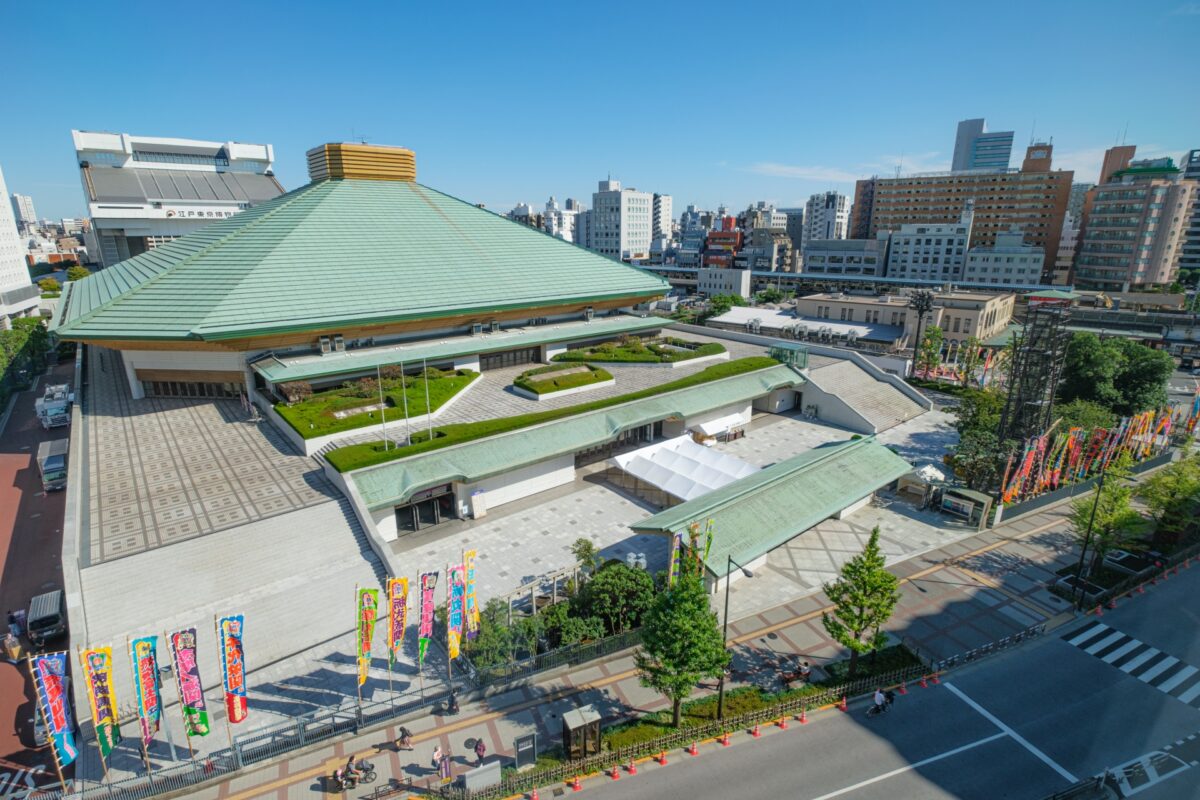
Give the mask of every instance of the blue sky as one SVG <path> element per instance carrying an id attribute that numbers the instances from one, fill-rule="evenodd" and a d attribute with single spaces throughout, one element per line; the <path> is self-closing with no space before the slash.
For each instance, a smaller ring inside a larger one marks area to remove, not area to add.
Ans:
<path id="1" fill-rule="evenodd" d="M 10 191 L 32 194 L 40 217 L 79 216 L 84 208 L 69 132 L 73 128 L 274 144 L 278 179 L 290 190 L 306 182 L 304 151 L 318 143 L 356 138 L 414 148 L 421 182 L 501 212 L 517 203 L 576 196 L 590 206 L 596 181 L 610 174 L 630 186 L 674 195 L 677 210 L 688 204 L 740 208 L 757 199 L 788 207 L 827 187 L 850 191 L 855 177 L 948 167 L 957 120 L 984 115 L 993 130 L 1014 130 L 1021 153 L 1032 135 L 1054 138 L 1056 166 L 1077 169 L 1077 180 L 1094 181 L 1102 152 L 1123 134 L 1145 154 L 1175 155 L 1200 145 L 1200 106 L 1194 85 L 1200 70 L 1200 1 L 975 2 L 705 3 L 277 3 L 47 2 L 0 5 L 0 53 L 5 54 L 5 118 L 0 126 L 0 160 Z"/>

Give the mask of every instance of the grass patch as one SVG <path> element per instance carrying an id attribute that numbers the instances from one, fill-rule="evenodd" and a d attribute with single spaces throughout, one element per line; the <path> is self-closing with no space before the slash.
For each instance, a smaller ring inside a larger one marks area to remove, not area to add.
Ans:
<path id="1" fill-rule="evenodd" d="M 536 394 L 546 394 L 612 380 L 613 376 L 605 370 L 586 364 L 557 364 L 526 371 L 513 381 L 514 386 Z M 571 370 L 580 370 L 567 374 L 560 374 Z"/>
<path id="2" fill-rule="evenodd" d="M 305 439 L 377 424 L 382 420 L 378 409 L 337 418 L 334 413 L 379 404 L 379 388 L 373 377 L 314 393 L 310 398 L 290 404 L 280 403 L 274 406 L 277 413 Z M 387 417 L 393 420 L 402 418 L 406 397 L 408 416 L 414 417 L 426 414 L 428 410 L 436 410 L 475 379 L 479 374 L 469 370 L 450 372 L 431 370 L 428 384 L 429 404 L 427 410 L 425 381 L 418 375 L 383 379 L 383 393 Z"/>
<path id="3" fill-rule="evenodd" d="M 40 295 L 42 299 L 53 299 L 61 297 L 61 292 L 44 292 Z"/>
<path id="4" fill-rule="evenodd" d="M 907 383 L 915 387 L 943 393 L 955 396 L 961 396 L 967 393 L 975 390 L 969 387 L 965 387 L 960 383 L 950 383 L 939 381 L 915 378 L 906 378 Z"/>
<path id="5" fill-rule="evenodd" d="M 673 363 L 726 352 L 725 347 L 718 343 L 698 343 L 673 337 L 665 337 L 648 341 L 632 336 L 584 348 L 570 350 L 553 356 L 552 361 L 569 362 L 650 363 Z"/>
<path id="6" fill-rule="evenodd" d="M 385 451 L 383 441 L 352 445 L 332 450 L 327 457 L 329 463 L 340 472 L 346 472 L 440 448 L 616 405 L 767 368 L 778 364 L 777 360 L 764 356 L 754 356 L 715 364 L 686 377 L 657 386 L 631 393 L 561 408 L 476 422 L 447 425 L 435 428 L 432 440 L 423 432 L 413 435 L 414 443 L 403 447 L 392 447 Z"/>
<path id="7" fill-rule="evenodd" d="M 858 660 L 858 670 L 854 678 L 856 680 L 885 674 L 911 667 L 919 666 L 923 663 L 903 645 L 898 644 L 880 650 L 875 653 L 862 655 Z M 825 669 L 831 683 L 840 683 L 848 681 L 849 659 L 828 664 Z"/>

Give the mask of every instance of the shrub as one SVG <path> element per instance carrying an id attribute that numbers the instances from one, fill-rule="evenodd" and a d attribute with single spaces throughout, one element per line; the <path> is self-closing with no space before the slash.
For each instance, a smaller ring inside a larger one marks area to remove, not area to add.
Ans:
<path id="1" fill-rule="evenodd" d="M 300 402 L 311 398 L 313 392 L 311 384 L 305 381 L 293 381 L 279 384 L 277 387 L 284 396 L 289 404 Z"/>
<path id="2" fill-rule="evenodd" d="M 55 278 L 45 278 L 38 281 L 38 285 L 43 292 L 52 293 L 61 291 L 61 284 Z"/>
<path id="3" fill-rule="evenodd" d="M 430 380 L 434 380 L 442 378 L 446 376 L 447 372 L 434 367 L 427 367 L 421 375 L 421 377 Z"/>
<path id="4" fill-rule="evenodd" d="M 355 396 L 363 398 L 373 398 L 378 397 L 379 391 L 379 384 L 374 378 L 364 377 L 352 383 L 352 391 Z"/>
<path id="5" fill-rule="evenodd" d="M 92 273 L 87 268 L 77 265 L 68 267 L 66 274 L 67 281 L 76 281 L 87 277 Z"/>
<path id="6" fill-rule="evenodd" d="M 905 647 L 899 644 L 887 647 L 859 658 L 855 678 L 859 679 L 889 673 L 894 671 L 921 664 L 920 660 Z M 845 660 L 829 664 L 825 668 L 831 682 L 845 682 L 848 678 L 850 660 Z"/>
<path id="7" fill-rule="evenodd" d="M 396 380 L 404 377 L 403 369 L 398 365 L 387 365 L 380 368 L 380 375 L 382 379 Z"/>

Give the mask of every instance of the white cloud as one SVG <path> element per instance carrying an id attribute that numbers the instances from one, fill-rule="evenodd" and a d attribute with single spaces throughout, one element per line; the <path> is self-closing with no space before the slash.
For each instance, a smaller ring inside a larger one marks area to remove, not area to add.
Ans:
<path id="1" fill-rule="evenodd" d="M 773 162 L 759 162 L 749 166 L 749 171 L 759 174 L 774 177 L 778 177 L 826 182 L 845 183 L 851 183 L 862 176 L 841 169 L 821 166 L 804 166 L 790 165 Z"/>
<path id="2" fill-rule="evenodd" d="M 1200 16 L 1200 2 L 1189 2 L 1178 7 L 1171 12 L 1171 15 L 1194 16 Z"/>
<path id="3" fill-rule="evenodd" d="M 1074 170 L 1074 182 L 1094 183 L 1098 179 L 1105 153 L 1109 146 L 1097 146 L 1078 150 L 1053 152 L 1053 169 Z M 1148 159 L 1169 156 L 1178 160 L 1184 148 L 1173 149 L 1164 147 L 1158 144 L 1137 145 L 1135 159 Z M 1019 166 L 1019 162 L 1015 162 L 1014 166 Z"/>
<path id="4" fill-rule="evenodd" d="M 908 153 L 899 155 L 889 154 L 880 156 L 874 161 L 859 165 L 869 173 L 884 176 L 893 175 L 899 166 L 902 174 L 943 171 L 951 169 L 951 162 L 945 158 L 940 151 L 928 151 L 919 153 Z"/>

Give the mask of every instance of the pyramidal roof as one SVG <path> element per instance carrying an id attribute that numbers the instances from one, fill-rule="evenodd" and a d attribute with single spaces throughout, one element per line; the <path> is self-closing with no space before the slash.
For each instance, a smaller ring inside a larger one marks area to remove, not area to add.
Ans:
<path id="1" fill-rule="evenodd" d="M 644 271 L 575 246 L 409 180 L 333 179 L 317 181 L 68 285 L 52 325 L 63 338 L 103 340 L 220 340 L 523 308 L 627 298 L 631 301 L 667 293 L 668 282 Z"/>

